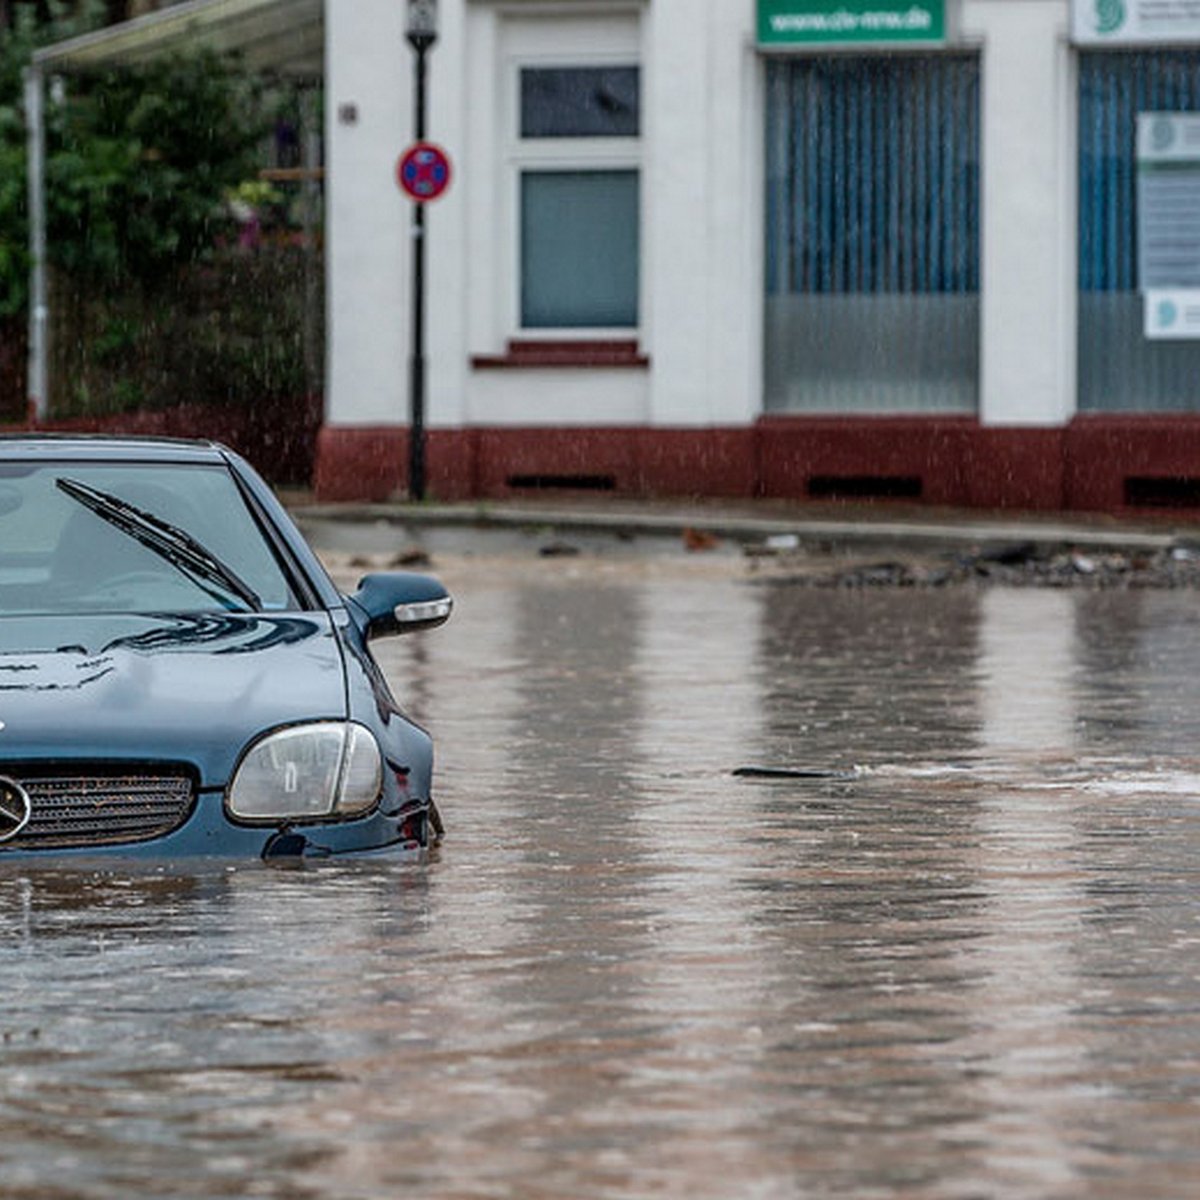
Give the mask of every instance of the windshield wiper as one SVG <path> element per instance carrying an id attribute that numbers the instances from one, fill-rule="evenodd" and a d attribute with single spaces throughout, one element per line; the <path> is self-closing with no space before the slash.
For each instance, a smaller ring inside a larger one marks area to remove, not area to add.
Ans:
<path id="1" fill-rule="evenodd" d="M 261 599 L 250 586 L 192 535 L 159 517 L 108 493 L 75 480 L 59 477 L 55 482 L 57 487 L 73 499 L 177 568 L 210 595 L 227 606 L 231 595 L 243 602 L 253 611 L 261 611 Z"/>

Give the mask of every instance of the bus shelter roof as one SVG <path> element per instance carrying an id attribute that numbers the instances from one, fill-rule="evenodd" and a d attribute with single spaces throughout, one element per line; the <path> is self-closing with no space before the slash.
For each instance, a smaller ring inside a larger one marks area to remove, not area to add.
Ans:
<path id="1" fill-rule="evenodd" d="M 324 0 L 188 0 L 141 17 L 44 47 L 35 53 L 33 63 L 43 74 L 60 73 L 144 62 L 162 55 L 204 49 L 220 54 L 236 53 L 249 70 L 315 80 L 322 77 L 324 62 Z"/>

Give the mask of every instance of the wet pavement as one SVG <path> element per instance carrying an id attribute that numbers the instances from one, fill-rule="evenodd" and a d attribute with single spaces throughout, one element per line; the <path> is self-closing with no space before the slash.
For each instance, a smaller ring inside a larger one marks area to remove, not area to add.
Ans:
<path id="1" fill-rule="evenodd" d="M 547 1197 L 1191 1197 L 1200 1185 L 1200 593 L 1191 589 L 804 588 L 725 544 L 690 554 L 678 542 L 578 531 L 569 540 L 536 525 L 493 533 L 366 523 L 338 527 L 313 519 L 308 530 L 347 584 L 364 568 L 427 554 L 458 600 L 446 628 L 378 646 L 397 693 L 437 737 L 439 798 L 450 835 L 424 864 L 359 863 L 285 872 L 261 868 L 1 873 L 0 1195 L 7 1197 Z"/>

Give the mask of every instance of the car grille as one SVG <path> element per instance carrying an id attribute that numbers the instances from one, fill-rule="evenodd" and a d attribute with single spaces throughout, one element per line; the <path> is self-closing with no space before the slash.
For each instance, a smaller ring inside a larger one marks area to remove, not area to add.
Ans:
<path id="1" fill-rule="evenodd" d="M 7 846 L 26 849 L 86 847 L 144 841 L 165 835 L 184 823 L 191 811 L 194 798 L 193 780 L 184 774 L 131 774 L 27 775 L 14 771 L 3 772 L 22 786 L 30 798 L 31 817 L 26 826 Z"/>

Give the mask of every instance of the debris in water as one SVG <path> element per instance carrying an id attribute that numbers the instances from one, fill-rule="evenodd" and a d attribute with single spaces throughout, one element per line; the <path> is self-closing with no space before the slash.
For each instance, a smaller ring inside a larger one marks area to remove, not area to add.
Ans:
<path id="1" fill-rule="evenodd" d="M 775 534 L 768 536 L 762 543 L 752 543 L 743 546 L 743 552 L 746 557 L 754 558 L 759 557 L 765 558 L 795 553 L 800 549 L 800 537 L 795 534 Z"/>
<path id="2" fill-rule="evenodd" d="M 1010 566 L 1026 564 L 1038 558 L 1038 548 L 1033 541 L 1023 541 L 1015 543 L 986 547 L 980 550 L 976 557 L 979 562 Z"/>
<path id="3" fill-rule="evenodd" d="M 579 555 L 579 548 L 565 541 L 555 540 L 542 545 L 539 549 L 539 554 L 543 557 L 562 557 Z"/>
<path id="4" fill-rule="evenodd" d="M 419 566 L 424 567 L 431 565 L 431 557 L 427 551 L 418 546 L 412 546 L 396 554 L 390 561 L 390 566 L 394 568 Z"/>
<path id="5" fill-rule="evenodd" d="M 1176 543 L 1158 550 L 1132 547 L 1085 551 L 1068 545 L 1034 547 L 1031 543 L 1000 546 L 976 552 L 960 552 L 933 557 L 914 554 L 911 559 L 898 561 L 861 561 L 818 567 L 811 563 L 783 580 L 799 586 L 853 588 L 939 587 L 968 584 L 991 586 L 1068 588 L 1200 588 L 1200 549 L 1194 552 Z"/>
<path id="6" fill-rule="evenodd" d="M 683 530 L 682 536 L 685 548 L 691 552 L 708 551 L 716 548 L 719 544 L 719 538 L 709 531 L 688 527 Z"/>
<path id="7" fill-rule="evenodd" d="M 817 768 L 779 767 L 763 765 L 748 765 L 735 768 L 731 774 L 739 778 L 834 779 L 843 780 L 857 778 L 858 772 L 853 768 Z"/>

